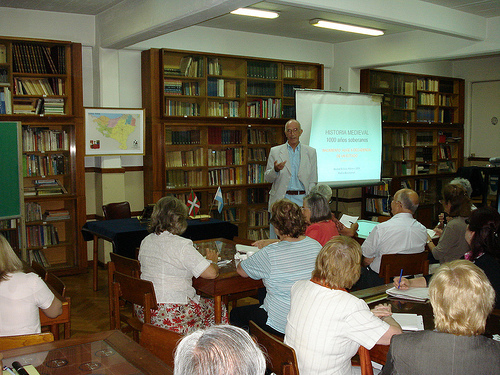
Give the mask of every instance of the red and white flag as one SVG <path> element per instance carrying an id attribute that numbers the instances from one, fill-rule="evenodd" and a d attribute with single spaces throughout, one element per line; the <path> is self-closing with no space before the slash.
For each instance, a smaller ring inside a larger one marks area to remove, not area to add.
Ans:
<path id="1" fill-rule="evenodd" d="M 196 216 L 198 213 L 200 209 L 200 202 L 195 194 L 192 190 L 187 201 L 187 205 L 189 209 L 189 213 L 188 211 L 189 216 Z"/>

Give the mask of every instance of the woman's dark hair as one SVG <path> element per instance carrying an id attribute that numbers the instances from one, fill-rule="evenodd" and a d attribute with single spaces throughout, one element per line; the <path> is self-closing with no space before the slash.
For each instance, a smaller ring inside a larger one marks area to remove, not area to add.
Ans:
<path id="1" fill-rule="evenodd" d="M 311 212 L 310 222 L 313 223 L 319 222 L 327 220 L 331 220 L 332 216 L 332 213 L 327 200 L 322 194 L 317 193 L 313 193 L 308 195 L 304 198 L 304 202 L 306 202 L 308 207 Z"/>
<path id="2" fill-rule="evenodd" d="M 187 206 L 178 199 L 172 196 L 167 196 L 162 198 L 155 204 L 151 218 L 151 222 L 149 227 L 150 231 L 159 234 L 166 230 L 170 233 L 180 235 L 187 229 L 187 217 L 188 211 Z"/>
<path id="3" fill-rule="evenodd" d="M 287 199 L 281 199 L 274 203 L 271 209 L 271 216 L 270 223 L 279 231 L 281 235 L 290 236 L 297 239 L 299 236 L 304 235 L 307 225 L 305 221 L 305 218 L 300 207 L 296 204 Z"/>
<path id="4" fill-rule="evenodd" d="M 451 206 L 449 215 L 452 217 L 468 217 L 471 212 L 471 201 L 467 194 L 466 190 L 460 185 L 451 184 L 447 184 L 443 190 L 443 197 L 444 203 L 451 203 Z"/>
<path id="5" fill-rule="evenodd" d="M 472 259 L 476 259 L 483 252 L 488 253 L 495 257 L 500 257 L 500 213 L 499 213 L 491 207 L 483 207 L 472 211 L 469 220 L 469 230 L 474 233 L 471 241 Z"/>

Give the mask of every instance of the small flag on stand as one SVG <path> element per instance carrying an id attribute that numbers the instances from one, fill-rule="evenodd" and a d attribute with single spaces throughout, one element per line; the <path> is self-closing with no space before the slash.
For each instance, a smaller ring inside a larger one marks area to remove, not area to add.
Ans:
<path id="1" fill-rule="evenodd" d="M 216 193 L 214 198 L 218 203 L 218 211 L 220 214 L 224 205 L 221 188 L 219 187 Z"/>
<path id="2" fill-rule="evenodd" d="M 191 192 L 188 198 L 187 203 L 188 209 L 189 207 L 189 213 L 188 211 L 189 216 L 196 216 L 198 213 L 200 209 L 200 202 L 195 194 L 192 189 Z"/>

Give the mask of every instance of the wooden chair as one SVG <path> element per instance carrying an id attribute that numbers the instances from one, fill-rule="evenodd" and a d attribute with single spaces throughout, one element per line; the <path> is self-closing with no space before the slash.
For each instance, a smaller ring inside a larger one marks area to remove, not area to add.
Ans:
<path id="1" fill-rule="evenodd" d="M 428 275 L 429 269 L 428 253 L 424 251 L 425 252 L 414 254 L 388 254 L 382 255 L 379 276 L 384 279 L 386 284 L 390 283 L 392 278 L 400 275 L 401 268 L 403 271 L 403 275 L 412 275 L 419 274 Z"/>
<path id="2" fill-rule="evenodd" d="M 362 346 L 360 346 L 358 350 L 359 360 L 361 368 L 361 374 L 364 375 L 373 375 L 373 369 L 369 350 Z"/>
<path id="3" fill-rule="evenodd" d="M 140 278 L 140 264 L 138 260 L 129 258 L 119 255 L 115 253 L 110 253 L 110 257 L 111 261 L 107 263 L 108 273 L 108 287 L 109 305 L 109 309 L 110 325 L 111 329 L 115 329 L 116 325 L 114 321 L 113 294 L 113 276 L 114 272 L 119 272 L 136 278 Z"/>
<path id="4" fill-rule="evenodd" d="M 151 323 L 151 309 L 158 309 L 153 283 L 149 281 L 143 280 L 115 271 L 113 275 L 113 305 L 114 321 L 115 327 L 112 329 L 119 329 L 125 332 L 133 331 L 133 336 L 135 341 L 139 342 L 139 334 L 142 330 L 143 323 L 137 317 L 134 311 L 129 315 L 120 312 L 120 300 L 142 306 L 144 310 L 144 323 Z M 122 330 L 122 321 L 126 325 Z"/>
<path id="5" fill-rule="evenodd" d="M 65 292 L 66 288 L 64 282 L 63 284 L 62 280 L 52 273 L 51 272 L 47 272 L 46 278 L 45 280 L 48 285 L 62 297 L 65 297 Z"/>
<path id="6" fill-rule="evenodd" d="M 107 220 L 120 219 L 131 218 L 131 211 L 129 202 L 125 201 L 124 202 L 110 203 L 102 206 L 104 217 Z"/>
<path id="7" fill-rule="evenodd" d="M 44 280 L 46 280 L 47 270 L 41 264 L 34 260 L 32 260 L 31 265 L 31 267 L 36 274 L 41 278 Z"/>
<path id="8" fill-rule="evenodd" d="M 174 356 L 177 343 L 181 340 L 182 336 L 181 334 L 150 324 L 143 324 L 142 330 L 139 341 L 140 345 L 147 349 L 164 362 L 173 368 L 174 364 Z"/>
<path id="9" fill-rule="evenodd" d="M 45 343 L 54 341 L 54 337 L 52 333 L 46 332 L 47 333 L 28 334 L 24 335 L 8 336 L 0 336 L 0 351 L 22 347 L 27 346 Z"/>
<path id="10" fill-rule="evenodd" d="M 267 350 L 269 361 L 268 369 L 275 373 L 277 375 L 299 375 L 296 355 L 294 349 L 280 341 L 276 337 L 265 331 L 252 321 L 250 321 L 249 327 L 251 335 L 257 340 L 258 344 Z"/>

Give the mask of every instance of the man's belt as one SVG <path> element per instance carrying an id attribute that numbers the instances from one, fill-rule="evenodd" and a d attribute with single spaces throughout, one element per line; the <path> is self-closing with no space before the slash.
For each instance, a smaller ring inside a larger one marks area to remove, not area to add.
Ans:
<path id="1" fill-rule="evenodd" d="M 306 194 L 306 192 L 302 190 L 298 191 L 286 191 L 286 194 L 289 195 L 302 195 Z"/>

